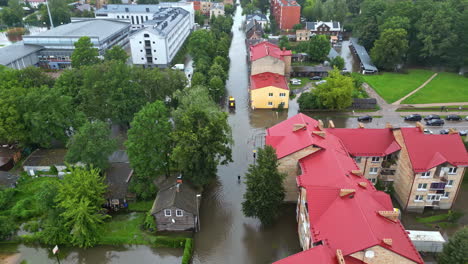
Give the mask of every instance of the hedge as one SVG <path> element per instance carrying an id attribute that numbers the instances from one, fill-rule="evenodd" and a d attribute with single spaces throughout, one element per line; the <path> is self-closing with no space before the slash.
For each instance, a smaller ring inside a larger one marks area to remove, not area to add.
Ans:
<path id="1" fill-rule="evenodd" d="M 182 264 L 189 264 L 192 258 L 193 250 L 193 239 L 191 238 L 186 238 L 184 251 L 182 260 Z"/>
<path id="2" fill-rule="evenodd" d="M 151 240 L 152 244 L 157 247 L 163 247 L 176 248 L 180 248 L 184 247 L 186 239 L 187 238 L 179 237 L 157 236 Z"/>

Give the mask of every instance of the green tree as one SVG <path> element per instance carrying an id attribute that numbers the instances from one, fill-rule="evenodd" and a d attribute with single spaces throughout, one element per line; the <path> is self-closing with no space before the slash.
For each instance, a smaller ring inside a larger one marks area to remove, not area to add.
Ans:
<path id="1" fill-rule="evenodd" d="M 468 227 L 465 227 L 455 233 L 444 246 L 441 255 L 440 253 L 436 261 L 441 264 L 461 264 L 468 263 Z"/>
<path id="2" fill-rule="evenodd" d="M 343 58 L 340 56 L 338 56 L 330 60 L 330 65 L 333 67 L 335 67 L 340 70 L 344 70 L 343 69 L 345 65 L 345 62 Z"/>
<path id="3" fill-rule="evenodd" d="M 0 215 L 0 239 L 4 240 L 5 239 L 9 238 L 12 234 L 13 235 L 17 228 L 16 223 L 15 225 L 14 219 L 11 218 L 13 217 Z"/>
<path id="4" fill-rule="evenodd" d="M 202 14 L 200 10 L 196 10 L 195 13 L 195 22 L 201 26 L 202 26 L 206 23 L 205 22 L 206 17 Z"/>
<path id="5" fill-rule="evenodd" d="M 8 7 L 5 8 L 0 11 L 0 18 L 4 24 L 8 25 L 9 26 L 22 26 L 23 10 L 21 6 L 18 1 L 14 0 L 9 0 L 8 3 Z"/>
<path id="6" fill-rule="evenodd" d="M 339 110 L 344 109 L 352 105 L 352 94 L 354 89 L 354 85 L 353 81 L 351 77 L 343 76 L 337 68 L 329 72 L 329 76 L 326 83 L 321 84 L 317 86 L 317 88 L 313 90 L 313 94 L 317 97 L 317 99 L 326 109 Z"/>
<path id="7" fill-rule="evenodd" d="M 163 174 L 167 177 L 169 176 L 170 162 L 170 157 L 172 146 L 171 134 L 172 130 L 169 113 L 166 107 L 162 101 L 157 101 L 143 107 L 135 116 L 128 131 L 128 139 L 125 144 L 131 165 L 135 172 L 135 176 L 132 180 L 132 188 L 135 189 L 139 197 L 143 199 L 149 199 L 154 197 L 156 190 L 154 184 L 154 180 L 159 176 Z"/>
<path id="8" fill-rule="evenodd" d="M 300 24 L 296 24 L 293 26 L 293 30 L 299 30 L 304 28 L 304 25 L 299 23 Z"/>
<path id="9" fill-rule="evenodd" d="M 257 164 L 250 165 L 246 176 L 246 183 L 247 189 L 244 195 L 244 200 L 242 203 L 242 209 L 245 216 L 258 218 L 264 225 L 272 224 L 279 214 L 285 195 L 285 190 L 283 185 L 283 181 L 287 175 L 278 172 L 278 163 L 275 149 L 267 144 L 265 147 L 258 150 Z"/>
<path id="10" fill-rule="evenodd" d="M 73 137 L 72 136 L 67 144 L 68 150 L 65 159 L 67 162 L 72 163 L 82 162 L 88 166 L 96 167 L 102 170 L 106 169 L 108 166 L 108 157 L 118 148 L 115 140 L 110 138 L 111 134 L 108 124 L 101 121 L 92 121 L 84 124 Z"/>
<path id="11" fill-rule="evenodd" d="M 209 71 L 208 74 L 209 77 L 212 78 L 216 76 L 218 76 L 223 82 L 224 83 L 227 77 L 227 75 L 222 66 L 216 63 L 211 66 Z"/>
<path id="12" fill-rule="evenodd" d="M 61 26 L 59 25 L 70 23 L 71 21 L 70 16 L 71 18 L 71 13 L 70 9 L 67 4 L 67 1 L 59 0 L 48 0 L 48 4 L 50 8 L 50 11 L 54 25 L 55 26 Z M 47 6 L 45 5 L 41 5 L 39 10 L 41 17 L 42 22 L 46 24 L 49 28 L 51 26 L 50 23 L 49 15 L 47 11 Z"/>
<path id="13" fill-rule="evenodd" d="M 192 87 L 197 86 L 204 86 L 206 82 L 206 80 L 205 75 L 199 72 L 195 72 L 192 77 L 191 81 L 191 85 Z"/>
<path id="14" fill-rule="evenodd" d="M 291 46 L 290 46 L 288 37 L 283 35 L 283 36 L 280 37 L 279 42 L 279 46 L 282 50 L 284 48 L 290 50 L 291 48 Z"/>
<path id="15" fill-rule="evenodd" d="M 358 36 L 360 41 L 366 49 L 370 50 L 373 46 L 374 41 L 379 37 L 379 22 L 381 19 L 382 15 L 385 10 L 387 5 L 387 1 L 381 0 L 364 0 L 361 5 L 361 13 L 357 20 L 355 24 L 356 25 L 355 30 Z"/>
<path id="16" fill-rule="evenodd" d="M 371 51 L 371 56 L 375 64 L 379 67 L 383 68 L 387 70 L 397 70 L 398 65 L 402 64 L 404 61 L 408 47 L 407 33 L 406 30 L 399 28 L 401 29 L 388 29 L 383 32 L 378 40 L 376 41 L 374 46 Z"/>
<path id="17" fill-rule="evenodd" d="M 331 20 L 343 22 L 345 18 L 348 11 L 348 7 L 346 3 L 346 0 L 327 0 L 324 5 L 323 8 L 323 20 L 329 21 Z"/>
<path id="18" fill-rule="evenodd" d="M 199 86 L 197 87 L 187 88 L 178 94 L 179 106 L 174 112 L 175 130 L 173 133 L 173 138 L 175 145 L 173 152 L 173 159 L 184 174 L 195 184 L 200 185 L 204 185 L 208 183 L 216 177 L 217 167 L 220 164 L 224 165 L 232 161 L 232 154 L 231 149 L 232 139 L 230 126 L 227 122 L 227 113 L 221 111 L 215 103 L 210 98 L 208 90 L 204 87 Z"/>
<path id="19" fill-rule="evenodd" d="M 224 96 L 225 92 L 225 86 L 223 81 L 219 76 L 215 76 L 210 79 L 208 87 L 209 89 L 210 96 L 217 102 Z"/>
<path id="20" fill-rule="evenodd" d="M 191 54 L 195 61 L 198 61 L 201 57 L 205 57 L 212 58 L 216 49 L 214 36 L 210 31 L 206 30 L 197 30 L 190 35 L 188 45 L 188 50 L 190 54 Z"/>
<path id="21" fill-rule="evenodd" d="M 325 61 L 330 50 L 330 43 L 326 35 L 315 35 L 310 38 L 308 45 L 308 53 L 310 60 L 317 62 L 320 62 Z"/>
<path id="22" fill-rule="evenodd" d="M 218 56 L 216 56 L 213 61 L 213 64 L 218 64 L 222 66 L 225 72 L 227 72 L 229 68 L 229 64 L 228 60 L 224 57 Z"/>
<path id="23" fill-rule="evenodd" d="M 99 55 L 98 50 L 97 48 L 94 48 L 93 43 L 92 43 L 90 38 L 88 37 L 82 37 L 74 44 L 75 48 L 73 52 L 71 57 L 72 61 L 72 67 L 77 68 L 79 68 L 83 66 L 97 64 L 100 60 L 97 56 Z"/>
<path id="24" fill-rule="evenodd" d="M 70 169 L 70 174 L 65 175 L 64 179 L 60 182 L 56 199 L 59 208 L 64 211 L 60 215 L 64 222 L 64 225 L 71 237 L 70 241 L 72 245 L 83 247 L 91 247 L 97 243 L 101 233 L 101 228 L 103 221 L 106 217 L 99 212 L 102 205 L 105 201 L 104 197 L 107 187 L 104 182 L 103 176 L 101 177 L 98 169 L 88 169 L 78 167 Z"/>
<path id="25" fill-rule="evenodd" d="M 310 92 L 303 92 L 305 93 L 301 93 L 300 97 L 298 99 L 298 103 L 301 111 L 306 110 L 316 109 L 320 109 L 323 108 L 318 99 L 317 96 Z"/>
<path id="26" fill-rule="evenodd" d="M 109 49 L 107 50 L 104 56 L 104 59 L 109 61 L 110 60 L 115 60 L 123 62 L 121 63 L 126 63 L 126 62 L 129 57 L 125 50 L 120 46 L 116 45 Z"/>
<path id="27" fill-rule="evenodd" d="M 234 14 L 235 10 L 236 10 L 234 6 L 230 4 L 227 4 L 224 6 L 225 14 L 228 15 L 232 16 Z"/>
<path id="28" fill-rule="evenodd" d="M 406 17 L 394 16 L 385 20 L 385 22 L 379 27 L 380 32 L 382 32 L 388 29 L 403 29 L 407 31 L 410 29 L 410 19 Z"/>

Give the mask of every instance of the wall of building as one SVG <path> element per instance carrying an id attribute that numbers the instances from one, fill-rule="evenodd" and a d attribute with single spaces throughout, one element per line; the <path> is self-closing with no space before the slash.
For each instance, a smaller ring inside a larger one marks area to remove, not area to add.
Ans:
<path id="1" fill-rule="evenodd" d="M 299 24 L 300 22 L 300 6 L 282 6 L 281 9 L 280 22 L 280 26 L 279 24 L 280 29 L 285 30 L 293 29 L 294 25 Z"/>
<path id="2" fill-rule="evenodd" d="M 176 216 L 176 207 L 169 208 L 171 211 L 171 216 L 165 216 L 164 209 L 154 215 L 156 222 L 158 231 L 180 231 L 194 229 L 196 221 L 195 220 L 195 216 L 191 213 L 182 210 L 184 215 L 180 217 Z M 172 222 L 172 219 L 174 219 L 175 223 Z"/>
<path id="3" fill-rule="evenodd" d="M 224 9 L 216 8 L 215 9 L 211 9 L 210 12 L 210 17 L 215 16 L 215 17 L 220 15 L 223 16 L 225 15 L 225 13 Z"/>
<path id="4" fill-rule="evenodd" d="M 304 29 L 300 30 L 296 30 L 296 41 L 300 42 L 303 41 L 309 41 L 310 37 L 309 35 L 309 31 L 307 29 Z"/>
<path id="5" fill-rule="evenodd" d="M 268 72 L 277 73 L 275 74 L 285 75 L 285 63 L 283 60 L 275 58 L 270 56 L 267 56 L 251 62 L 251 75 L 255 75 L 261 73 Z"/>
<path id="6" fill-rule="evenodd" d="M 412 264 L 417 263 L 410 260 L 398 254 L 383 247 L 379 246 L 374 246 L 363 251 L 361 251 L 351 254 L 351 256 L 364 262 L 368 264 Z M 370 258 L 365 258 L 365 251 L 374 251 L 374 257 Z"/>
<path id="7" fill-rule="evenodd" d="M 289 97 L 289 90 L 278 88 L 273 86 L 269 86 L 264 88 L 256 89 L 250 91 L 251 98 L 251 107 L 254 109 L 258 108 L 262 109 L 267 108 L 265 109 L 278 108 L 281 103 L 284 103 L 284 108 L 288 109 Z M 284 94 L 283 98 L 279 94 Z M 268 95 L 272 92 L 272 96 Z M 273 105 L 269 105 L 270 102 Z"/>
<path id="8" fill-rule="evenodd" d="M 6 65 L 5 66 L 16 69 L 18 70 L 23 69 L 29 66 L 33 66 L 37 64 L 38 64 L 39 61 L 37 53 L 33 53 L 18 59 Z"/>
<path id="9" fill-rule="evenodd" d="M 299 166 L 298 161 L 302 158 L 307 156 L 321 149 L 311 146 L 310 146 L 303 149 L 282 158 L 278 160 L 279 165 L 278 166 L 279 171 L 286 174 L 287 176 L 284 181 L 284 185 L 286 193 L 285 198 L 285 202 L 297 202 L 298 196 L 298 189 L 296 179 L 299 170 Z"/>
<path id="10" fill-rule="evenodd" d="M 297 203 L 297 214 L 296 214 L 298 225 L 298 232 L 300 244 L 303 250 L 307 250 L 311 248 L 312 242 L 310 231 L 310 223 L 308 211 L 306 203 L 307 203 L 307 192 L 305 188 L 300 188 L 299 196 Z"/>

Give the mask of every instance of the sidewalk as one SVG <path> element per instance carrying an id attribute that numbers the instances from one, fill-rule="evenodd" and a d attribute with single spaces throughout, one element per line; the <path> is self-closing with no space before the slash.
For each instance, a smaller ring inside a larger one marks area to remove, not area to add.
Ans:
<path id="1" fill-rule="evenodd" d="M 424 87 L 438 75 L 438 73 L 434 73 L 432 76 L 421 85 L 417 88 L 408 94 L 406 95 L 402 98 L 391 104 L 394 105 L 400 105 L 400 103 L 410 96 L 412 95 Z"/>

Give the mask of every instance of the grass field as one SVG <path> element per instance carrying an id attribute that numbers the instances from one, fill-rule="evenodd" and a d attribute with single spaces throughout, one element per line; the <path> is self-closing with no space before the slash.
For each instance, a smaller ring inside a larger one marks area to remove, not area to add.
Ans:
<path id="1" fill-rule="evenodd" d="M 119 215 L 113 216 L 112 220 L 109 221 L 104 224 L 102 233 L 103 235 L 100 240 L 99 244 L 107 245 L 126 244 L 150 244 L 150 235 L 141 230 L 141 226 L 143 223 L 145 217 L 145 213 L 133 213 L 131 214 Z"/>
<path id="2" fill-rule="evenodd" d="M 403 97 L 412 91 L 417 88 L 433 75 L 433 71 L 425 70 L 416 69 L 412 70 L 409 70 L 407 74 L 394 73 L 390 73 L 386 72 L 381 74 L 375 75 L 364 75 L 365 80 L 387 103 L 392 103 Z"/>
<path id="3" fill-rule="evenodd" d="M 402 102 L 405 103 L 411 104 L 434 103 L 464 102 L 468 102 L 468 78 L 458 75 L 454 73 L 448 73 L 445 72 L 441 73 L 423 88 Z"/>
<path id="4" fill-rule="evenodd" d="M 295 77 L 290 79 L 297 79 L 301 80 L 301 84 L 299 85 L 295 85 L 291 84 L 291 82 L 288 83 L 289 86 L 292 90 L 304 87 L 304 86 L 310 82 L 313 82 L 307 77 Z"/>

